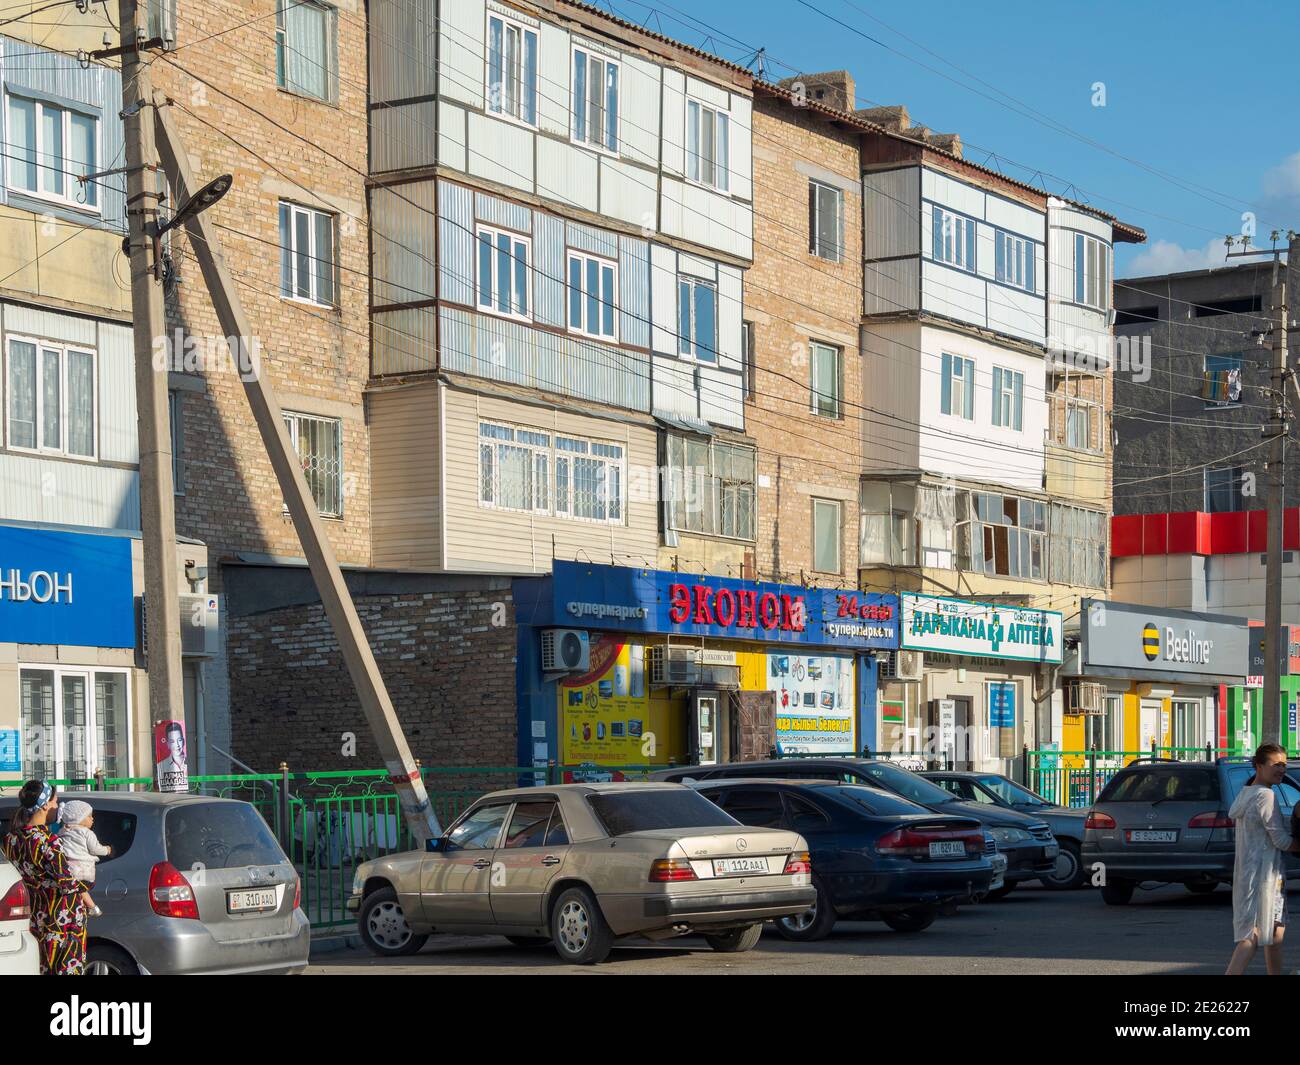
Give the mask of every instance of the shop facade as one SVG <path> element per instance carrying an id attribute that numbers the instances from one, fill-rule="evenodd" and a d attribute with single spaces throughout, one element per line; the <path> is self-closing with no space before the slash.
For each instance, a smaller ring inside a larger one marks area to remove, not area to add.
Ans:
<path id="1" fill-rule="evenodd" d="M 892 678 L 883 682 L 882 719 L 892 742 L 885 749 L 916 759 L 928 766 L 1010 773 L 1025 744 L 1032 743 L 1050 728 L 1055 671 L 1062 659 L 1063 619 L 1060 612 L 1003 604 L 982 603 L 907 592 L 900 597 L 900 659 L 906 679 Z"/>
<path id="2" fill-rule="evenodd" d="M 1219 746 L 1232 750 L 1251 751 L 1262 741 L 1262 711 L 1264 680 L 1264 629 L 1262 623 L 1251 622 L 1249 627 L 1250 659 L 1246 680 L 1243 685 L 1223 686 L 1220 696 Z M 1297 706 L 1300 702 L 1300 625 L 1284 625 L 1279 635 L 1279 702 L 1283 741 L 1289 751 L 1295 751 L 1300 744 L 1300 730 L 1297 726 Z"/>
<path id="3" fill-rule="evenodd" d="M 877 656 L 898 649 L 898 602 L 894 596 L 743 580 L 659 570 L 556 561 L 551 576 L 515 580 L 518 645 L 517 669 L 520 765 L 561 765 L 567 777 L 618 775 L 620 767 L 721 762 L 769 757 L 769 753 L 846 753 L 877 745 Z"/>

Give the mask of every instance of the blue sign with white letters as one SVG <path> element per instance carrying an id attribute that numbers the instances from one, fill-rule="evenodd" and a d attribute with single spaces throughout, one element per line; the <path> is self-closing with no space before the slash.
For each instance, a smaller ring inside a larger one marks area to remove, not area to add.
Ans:
<path id="1" fill-rule="evenodd" d="M 1016 684 L 1009 682 L 1003 683 L 992 683 L 989 690 L 990 706 L 990 727 L 999 728 L 1015 728 Z"/>
<path id="2" fill-rule="evenodd" d="M 15 643 L 127 648 L 135 647 L 131 538 L 117 535 L 99 535 L 0 525 L 0 643 Z"/>

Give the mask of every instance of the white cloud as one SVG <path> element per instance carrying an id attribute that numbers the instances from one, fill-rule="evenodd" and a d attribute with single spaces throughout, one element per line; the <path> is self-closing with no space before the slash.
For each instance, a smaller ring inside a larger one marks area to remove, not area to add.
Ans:
<path id="1" fill-rule="evenodd" d="M 1158 240 L 1147 246 L 1131 260 L 1123 272 L 1131 277 L 1140 277 L 1199 270 L 1230 265 L 1225 259 L 1226 248 L 1223 237 L 1211 239 L 1203 248 L 1185 248 L 1173 241 Z"/>

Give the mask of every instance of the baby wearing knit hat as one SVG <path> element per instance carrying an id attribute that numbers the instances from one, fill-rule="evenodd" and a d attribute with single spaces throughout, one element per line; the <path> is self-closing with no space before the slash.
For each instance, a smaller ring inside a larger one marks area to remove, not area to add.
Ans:
<path id="1" fill-rule="evenodd" d="M 93 810 L 89 803 L 77 799 L 61 803 L 60 811 L 63 827 L 59 834 L 61 848 L 70 872 L 79 879 L 93 885 L 96 877 L 96 865 L 100 858 L 111 854 L 112 847 L 100 843 L 93 830 Z M 81 895 L 89 916 L 100 916 L 103 912 L 94 902 L 89 891 Z"/>

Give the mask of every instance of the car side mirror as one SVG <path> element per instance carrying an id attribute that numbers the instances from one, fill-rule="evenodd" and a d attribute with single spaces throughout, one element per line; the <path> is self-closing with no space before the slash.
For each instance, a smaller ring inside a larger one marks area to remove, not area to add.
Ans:
<path id="1" fill-rule="evenodd" d="M 444 837 L 426 839 L 426 851 L 431 852 L 440 852 L 444 850 Z"/>

